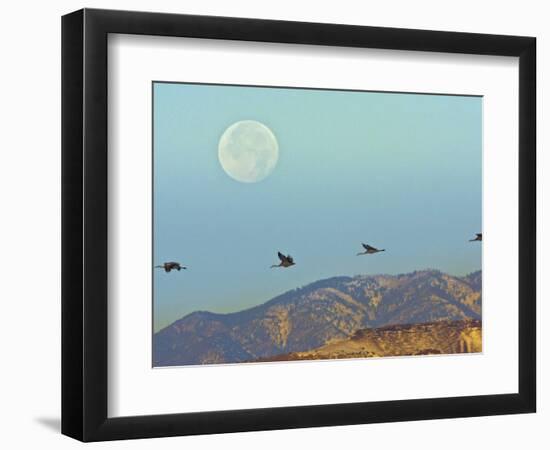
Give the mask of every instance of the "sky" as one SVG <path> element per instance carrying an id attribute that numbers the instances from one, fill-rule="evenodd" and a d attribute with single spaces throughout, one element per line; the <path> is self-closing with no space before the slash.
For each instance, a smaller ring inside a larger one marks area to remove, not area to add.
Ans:
<path id="1" fill-rule="evenodd" d="M 261 304 L 284 292 L 320 279 L 341 275 L 376 274 L 395 274 L 430 268 L 459 276 L 481 269 L 481 245 L 468 242 L 482 227 L 482 97 L 210 85 L 154 82 L 153 91 L 154 262 L 179 261 L 189 266 L 189 270 L 169 273 L 154 270 L 154 328 L 155 332 L 194 311 L 231 312 Z M 226 129 L 243 119 L 263 123 L 274 134 L 278 147 L 278 161 L 269 175 L 259 182 L 241 182 L 225 172 L 218 157 L 218 144 Z M 284 269 L 270 269 L 271 264 L 278 264 L 277 251 L 292 254 L 297 265 Z M 358 256 L 362 242 L 387 250 L 376 255 Z"/>

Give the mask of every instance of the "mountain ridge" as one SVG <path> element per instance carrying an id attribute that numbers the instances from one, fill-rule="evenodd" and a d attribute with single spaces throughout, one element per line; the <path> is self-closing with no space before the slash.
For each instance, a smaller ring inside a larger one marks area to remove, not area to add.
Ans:
<path id="1" fill-rule="evenodd" d="M 305 351 L 320 347 L 331 341 L 348 338 L 361 329 L 375 328 L 392 324 L 421 323 L 445 320 L 481 319 L 481 271 L 476 271 L 462 277 L 455 277 L 431 268 L 404 274 L 390 275 L 372 275 L 338 276 L 316 281 L 307 285 L 283 293 L 262 304 L 240 311 L 229 313 L 215 313 L 207 311 L 194 311 L 154 334 L 153 345 L 153 364 L 157 366 L 224 363 L 255 360 L 281 354 Z"/>

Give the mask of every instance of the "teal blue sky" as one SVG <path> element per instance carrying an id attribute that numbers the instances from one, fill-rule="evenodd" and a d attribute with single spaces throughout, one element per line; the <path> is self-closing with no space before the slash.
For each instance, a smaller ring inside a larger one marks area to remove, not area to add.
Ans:
<path id="1" fill-rule="evenodd" d="M 154 83 L 153 119 L 154 125 L 154 262 L 181 261 L 190 266 L 188 271 L 167 273 L 154 270 L 154 327 L 155 331 L 194 311 L 232 312 L 260 304 L 281 293 L 317 280 L 338 275 L 402 273 L 431 267 L 457 276 L 481 269 L 481 246 L 467 241 L 482 228 L 482 98 L 478 97 L 163 83 Z M 241 183 L 226 175 L 218 160 L 218 143 L 223 131 L 239 120 L 257 120 L 271 129 L 279 144 L 279 162 L 270 176 L 257 183 Z M 293 255 L 297 265 L 287 269 L 270 269 L 269 265 L 278 263 L 277 250 Z M 357 257 L 362 242 L 388 249 L 384 253 Z"/>

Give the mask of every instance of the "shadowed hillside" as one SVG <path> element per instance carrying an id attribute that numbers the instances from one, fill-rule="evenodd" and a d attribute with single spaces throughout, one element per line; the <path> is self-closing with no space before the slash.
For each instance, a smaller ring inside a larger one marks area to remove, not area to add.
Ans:
<path id="1" fill-rule="evenodd" d="M 445 321 L 481 320 L 481 272 L 476 272 L 465 277 L 454 277 L 435 270 L 427 270 L 393 276 L 386 275 L 338 277 L 322 280 L 288 292 L 254 308 L 230 314 L 218 314 L 207 312 L 193 312 L 154 334 L 153 366 L 230 363 L 263 359 L 283 354 L 303 352 L 354 337 L 359 330 L 402 324 L 414 324 Z"/>

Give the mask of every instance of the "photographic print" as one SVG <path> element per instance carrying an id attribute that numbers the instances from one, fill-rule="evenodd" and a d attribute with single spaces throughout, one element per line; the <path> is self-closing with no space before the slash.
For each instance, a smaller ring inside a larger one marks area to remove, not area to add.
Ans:
<path id="1" fill-rule="evenodd" d="M 153 367 L 409 356 L 441 355 L 482 352 L 482 102 L 480 96 L 206 84 L 153 81 L 152 121 L 153 195 L 153 319 Z"/>

